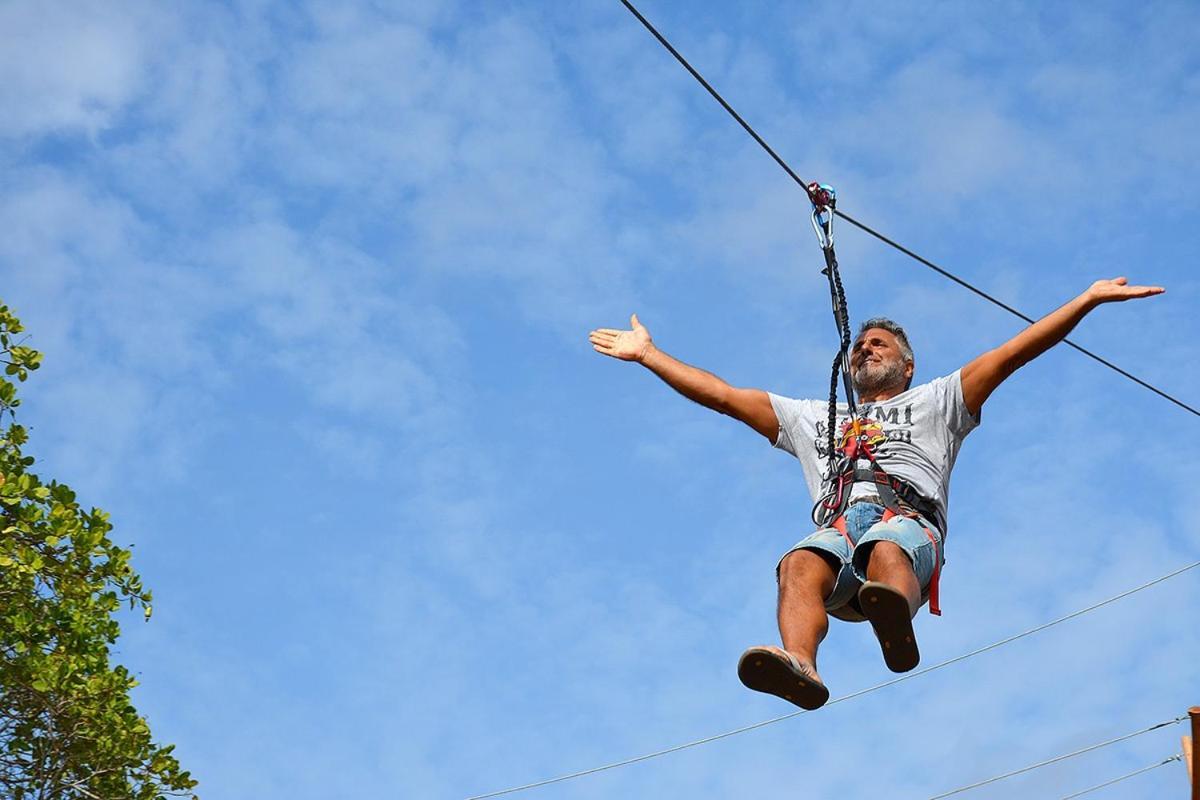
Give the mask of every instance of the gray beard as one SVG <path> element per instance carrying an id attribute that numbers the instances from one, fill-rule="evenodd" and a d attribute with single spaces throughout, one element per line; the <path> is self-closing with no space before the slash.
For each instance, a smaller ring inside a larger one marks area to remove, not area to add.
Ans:
<path id="1" fill-rule="evenodd" d="M 907 381 L 904 362 L 892 362 L 885 364 L 865 364 L 852 373 L 852 380 L 855 388 L 859 395 L 869 394 L 873 395 L 885 391 L 894 389 L 901 391 Z"/>

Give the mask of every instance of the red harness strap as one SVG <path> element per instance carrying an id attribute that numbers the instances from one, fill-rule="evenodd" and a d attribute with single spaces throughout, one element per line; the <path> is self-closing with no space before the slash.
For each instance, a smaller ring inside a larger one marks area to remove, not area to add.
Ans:
<path id="1" fill-rule="evenodd" d="M 928 526 L 921 523 L 919 517 L 914 515 L 908 518 L 918 521 L 934 548 L 934 571 L 929 586 L 929 609 L 931 614 L 940 616 L 939 587 L 941 560 L 939 556 L 937 539 Z M 848 533 L 844 513 L 833 520 L 833 527 L 838 530 L 845 539 L 852 553 L 855 546 Z M 891 509 L 885 509 L 880 522 L 885 522 L 895 516 L 901 516 Z"/>

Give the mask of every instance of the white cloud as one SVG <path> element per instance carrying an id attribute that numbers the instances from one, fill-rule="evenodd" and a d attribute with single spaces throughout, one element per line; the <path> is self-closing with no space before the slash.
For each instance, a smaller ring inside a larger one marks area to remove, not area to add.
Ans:
<path id="1" fill-rule="evenodd" d="M 154 7 L 143 4 L 125 4 L 120 15 L 109 14 L 111 7 L 105 3 L 15 2 L 0 7 L 0 30 L 10 32 L 0 53 L 0 96 L 0 135 L 23 137 L 47 134 L 82 134 L 92 137 L 113 125 L 118 114 L 139 91 L 147 40 L 153 36 L 159 22 Z"/>

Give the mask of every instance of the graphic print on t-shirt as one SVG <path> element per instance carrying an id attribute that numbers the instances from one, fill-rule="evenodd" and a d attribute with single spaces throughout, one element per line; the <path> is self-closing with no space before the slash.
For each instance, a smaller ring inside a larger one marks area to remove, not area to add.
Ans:
<path id="1" fill-rule="evenodd" d="M 867 442 L 878 456 L 886 453 L 888 444 L 894 442 L 912 443 L 913 404 L 909 403 L 902 406 L 887 407 L 867 405 L 859 409 L 860 433 L 867 435 Z M 813 446 L 819 459 L 826 461 L 822 473 L 822 480 L 830 480 L 831 476 L 828 469 L 828 421 L 817 420 Z M 837 447 L 843 451 L 850 437 L 857 435 L 854 431 L 854 420 L 847 415 L 839 417 Z"/>
<path id="2" fill-rule="evenodd" d="M 840 432 L 838 448 L 844 454 L 851 441 L 856 439 L 874 449 L 882 445 L 889 438 L 880 423 L 860 415 L 857 419 L 846 419 L 840 426 Z"/>

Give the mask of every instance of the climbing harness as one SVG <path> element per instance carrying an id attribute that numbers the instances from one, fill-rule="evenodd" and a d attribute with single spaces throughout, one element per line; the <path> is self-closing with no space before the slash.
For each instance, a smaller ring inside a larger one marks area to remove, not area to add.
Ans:
<path id="1" fill-rule="evenodd" d="M 852 551 L 855 545 L 847 530 L 844 514 L 851 503 L 850 494 L 855 483 L 868 482 L 875 484 L 878 502 L 885 510 L 881 522 L 900 516 L 912 519 L 920 525 L 934 547 L 934 571 L 929 588 L 929 607 L 932 614 L 940 616 L 939 587 L 943 545 L 930 529 L 929 522 L 939 522 L 935 505 L 908 483 L 889 474 L 877 461 L 875 447 L 886 439 L 878 425 L 872 423 L 860 414 L 856 403 L 850 367 L 852 337 L 844 289 L 834 248 L 833 222 L 836 206 L 836 193 L 833 187 L 814 182 L 806 186 L 812 206 L 811 221 L 825 260 L 825 268 L 821 271 L 828 279 L 835 321 L 839 336 L 839 350 L 833 361 L 827 419 L 827 443 L 829 490 L 813 507 L 813 522 L 823 528 L 836 528 L 846 540 Z M 836 435 L 839 373 L 849 412 L 849 419 L 839 441 Z M 846 618 L 861 619 L 857 610 L 843 612 Z"/>

